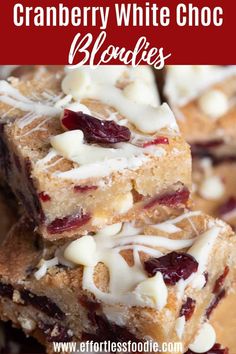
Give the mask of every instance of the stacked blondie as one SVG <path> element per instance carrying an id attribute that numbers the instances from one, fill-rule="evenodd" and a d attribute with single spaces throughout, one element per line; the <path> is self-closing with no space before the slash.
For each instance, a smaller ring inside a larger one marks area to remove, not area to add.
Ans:
<path id="1" fill-rule="evenodd" d="M 180 128 L 186 139 L 191 145 L 193 160 L 193 205 L 196 210 L 201 210 L 211 215 L 222 219 L 231 225 L 235 230 L 236 222 L 236 189 L 235 184 L 236 176 L 235 153 L 235 139 L 236 107 L 235 103 L 236 81 L 236 66 L 169 66 L 165 71 L 158 83 L 162 83 L 162 93 L 175 112 Z M 227 310 L 234 307 L 236 303 L 235 295 L 231 294 L 222 304 L 213 317 L 214 324 L 223 343 L 227 343 L 233 354 L 236 350 L 235 342 L 230 333 L 231 329 L 235 329 L 234 315 Z M 224 316 L 227 311 L 230 315 Z"/>
<path id="2" fill-rule="evenodd" d="M 181 134 L 173 112 L 166 103 L 160 104 L 154 77 L 150 68 L 141 66 L 136 68 L 125 66 L 102 66 L 95 69 L 84 67 L 72 70 L 67 68 L 34 68 L 17 78 L 12 77 L 5 81 L 0 81 L 0 166 L 2 179 L 7 182 L 23 209 L 19 220 L 4 237 L 0 250 L 0 318 L 22 329 L 26 334 L 33 336 L 46 346 L 48 353 L 53 352 L 55 342 L 109 341 L 142 343 L 150 340 L 160 344 L 159 352 L 164 352 L 163 343 L 179 344 L 178 350 L 169 349 L 169 353 L 227 353 L 216 341 L 214 329 L 208 321 L 214 309 L 232 287 L 235 280 L 235 265 L 236 237 L 230 226 L 221 221 L 192 208 L 191 196 L 191 155 L 189 146 Z"/>

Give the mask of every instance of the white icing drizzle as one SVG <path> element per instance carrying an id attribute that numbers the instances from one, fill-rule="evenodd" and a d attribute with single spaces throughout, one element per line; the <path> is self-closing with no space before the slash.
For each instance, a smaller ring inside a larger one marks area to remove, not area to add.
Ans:
<path id="1" fill-rule="evenodd" d="M 42 127 L 50 120 L 51 120 L 51 118 L 47 118 L 43 120 L 33 128 L 28 131 L 20 136 L 22 138 L 32 134 L 33 133 L 37 131 L 47 131 L 47 128 L 46 127 Z M 38 118 L 37 116 L 33 116 L 33 120 L 32 121 L 36 119 L 37 118 Z"/>
<path id="2" fill-rule="evenodd" d="M 66 158 L 81 165 L 85 165 L 114 159 L 118 160 L 119 159 L 124 158 L 128 159 L 134 156 L 144 155 L 146 153 L 150 153 L 155 156 L 162 156 L 165 152 L 162 148 L 158 148 L 151 146 L 145 148 L 141 148 L 128 143 L 113 144 L 114 147 L 110 148 L 105 148 L 101 146 L 93 144 L 86 144 L 84 141 L 84 136 L 82 130 L 74 130 L 72 131 L 68 131 L 62 134 L 55 136 L 51 138 L 51 144 L 56 151 L 61 155 Z"/>
<path id="3" fill-rule="evenodd" d="M 126 79 L 125 74 L 129 80 L 129 67 L 105 66 L 101 66 L 95 69 L 91 69 L 86 66 L 68 73 L 62 83 L 62 88 L 66 94 L 72 94 L 73 97 L 80 100 L 85 98 L 96 99 L 114 108 L 140 130 L 146 133 L 155 133 L 159 130 L 166 128 L 178 132 L 178 128 L 173 114 L 167 104 L 158 107 L 154 107 L 149 104 L 143 104 L 144 95 L 138 90 L 143 90 L 143 85 L 135 85 L 135 92 L 127 94 L 127 89 L 123 90 L 115 86 L 118 82 Z M 138 82 L 142 81 L 145 86 L 147 83 L 137 71 L 132 70 L 133 78 L 133 85 L 138 79 Z M 153 98 L 152 101 L 157 106 L 158 99 Z M 134 102 L 134 93 L 136 101 L 140 96 L 141 98 L 138 102 Z M 155 94 L 156 90 L 152 89 L 152 93 Z"/>
<path id="4" fill-rule="evenodd" d="M 178 232 L 182 230 L 180 227 L 175 226 L 175 225 L 185 219 L 189 220 L 190 222 L 190 218 L 196 216 L 198 216 L 202 213 L 199 211 L 195 211 L 191 212 L 188 212 L 181 215 L 177 217 L 158 224 L 157 224 L 151 226 L 161 231 L 163 231 L 169 233 L 174 233 Z"/>
<path id="5" fill-rule="evenodd" d="M 19 109 L 23 111 L 35 113 L 35 117 L 38 116 L 56 116 L 60 114 L 60 110 L 54 106 L 52 106 L 46 103 L 38 102 L 31 100 L 23 95 L 15 88 L 11 86 L 8 82 L 4 81 L 0 81 L 0 102 L 1 102 Z"/>
<path id="6" fill-rule="evenodd" d="M 179 250 L 190 246 L 194 243 L 194 239 L 184 240 L 177 240 L 155 235 L 142 235 L 142 229 L 136 228 L 131 224 L 125 223 L 123 229 L 117 234 L 113 234 L 117 228 L 112 228 L 112 234 L 105 232 L 105 234 L 101 231 L 94 236 L 85 236 L 74 241 L 66 248 L 64 255 L 65 258 L 75 263 L 84 265 L 83 284 L 83 288 L 88 290 L 95 294 L 96 298 L 108 304 L 121 303 L 132 306 L 144 306 L 155 307 L 160 310 L 165 306 L 167 299 L 167 288 L 163 281 L 161 273 L 149 281 L 140 260 L 139 252 L 143 252 L 153 257 L 159 257 L 163 254 L 156 248 L 164 248 L 170 251 L 175 250 Z M 109 292 L 105 293 L 96 287 L 93 278 L 96 264 L 100 262 L 104 263 L 109 268 Z M 133 251 L 134 259 L 134 266 L 129 266 L 119 252 L 129 249 Z M 85 252 L 86 248 L 90 250 L 89 254 Z M 185 218 L 188 213 L 181 218 Z"/>
<path id="7" fill-rule="evenodd" d="M 49 165 L 47 164 L 53 159 L 58 156 L 58 153 L 53 149 L 51 149 L 45 157 L 37 161 L 35 165 L 37 167 L 45 168 L 45 165 Z"/>
<path id="8" fill-rule="evenodd" d="M 65 179 L 74 180 L 79 180 L 88 178 L 92 176 L 97 177 L 105 177 L 116 171 L 121 171 L 128 168 L 130 170 L 136 169 L 142 166 L 143 164 L 148 162 L 151 156 L 161 157 L 165 154 L 165 150 L 161 147 L 150 146 L 145 148 L 138 147 L 128 143 L 124 143 L 114 144 L 114 148 L 106 148 L 93 144 L 86 144 L 83 139 L 83 132 L 79 130 L 72 130 L 51 138 L 51 144 L 60 156 L 61 156 L 79 164 L 80 166 L 65 172 L 55 172 L 53 176 Z"/>
<path id="9" fill-rule="evenodd" d="M 236 74 L 236 66 L 234 65 L 225 67 L 213 65 L 175 65 L 171 66 L 167 66 L 166 82 L 165 84 L 164 91 L 169 100 L 171 104 L 180 106 L 184 105 L 196 97 L 202 92 L 212 85 L 225 79 Z"/>
<path id="10" fill-rule="evenodd" d="M 38 280 L 45 276 L 49 268 L 50 268 L 59 264 L 58 258 L 56 257 L 53 258 L 49 260 L 41 260 L 39 265 L 39 269 L 34 273 L 35 278 Z"/>
<path id="11" fill-rule="evenodd" d="M 125 97 L 120 89 L 103 85 L 94 85 L 91 90 L 84 98 L 88 95 L 90 98 L 97 99 L 115 108 L 125 117 L 141 131 L 145 133 L 149 133 L 153 134 L 162 129 L 167 128 L 174 130 L 178 132 L 178 127 L 175 120 L 174 115 L 167 104 L 165 103 L 160 106 L 156 108 L 149 105 L 140 104 L 132 101 Z"/>

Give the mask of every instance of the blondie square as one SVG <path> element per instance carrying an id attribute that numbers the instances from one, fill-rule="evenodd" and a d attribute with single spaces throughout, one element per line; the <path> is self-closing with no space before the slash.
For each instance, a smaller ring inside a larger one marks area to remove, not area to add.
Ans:
<path id="1" fill-rule="evenodd" d="M 29 216 L 35 221 L 44 237 L 53 240 L 78 233 L 85 234 L 90 231 L 96 232 L 105 225 L 140 218 L 154 211 L 161 216 L 163 208 L 182 208 L 188 203 L 191 180 L 191 163 L 189 147 L 180 134 L 173 114 L 167 104 L 160 105 L 152 72 L 149 67 L 105 66 L 94 70 L 84 67 L 73 71 L 37 69 L 30 80 L 25 77 L 21 79 L 12 78 L 8 81 L 0 81 L 0 143 L 1 155 L 0 164 L 6 179 L 15 194 L 25 208 Z"/>
<path id="2" fill-rule="evenodd" d="M 236 146 L 235 142 L 236 134 L 234 127 L 236 122 L 236 106 L 235 102 L 236 82 L 236 66 L 223 66 L 201 65 L 197 66 L 185 65 L 183 66 L 168 66 L 165 72 L 164 94 L 176 115 L 181 130 L 186 139 L 191 145 L 193 155 L 202 156 L 212 156 L 217 160 L 227 158 L 235 158 L 236 154 Z"/>

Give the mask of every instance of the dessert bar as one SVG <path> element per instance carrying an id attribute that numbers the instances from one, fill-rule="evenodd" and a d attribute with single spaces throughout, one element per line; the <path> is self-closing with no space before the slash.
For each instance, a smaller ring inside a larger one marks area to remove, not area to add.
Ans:
<path id="1" fill-rule="evenodd" d="M 206 65 L 196 66 L 186 65 L 184 66 L 171 66 L 167 67 L 165 75 L 164 94 L 175 113 L 181 130 L 183 134 L 191 145 L 193 155 L 202 156 L 213 156 L 216 160 L 228 158 L 235 159 L 236 155 L 235 133 L 236 113 L 235 95 L 236 87 L 236 66 L 218 66 Z"/>
<path id="2" fill-rule="evenodd" d="M 29 215 L 39 227 L 39 232 L 46 238 L 53 240 L 72 235 L 76 232 L 84 235 L 89 231 L 97 231 L 106 225 L 142 217 L 155 211 L 156 215 L 164 208 L 182 208 L 188 203 L 191 180 L 191 163 L 189 147 L 180 134 L 173 114 L 167 104 L 160 105 L 151 68 L 145 67 L 132 68 L 127 66 L 103 66 L 94 70 L 84 67 L 74 71 L 37 69 L 31 80 L 12 78 L 8 81 L 0 81 L 0 134 L 1 164 L 7 181 Z"/>
<path id="3" fill-rule="evenodd" d="M 223 222 L 204 215 L 200 212 L 195 211 L 173 216 L 161 223 L 156 223 L 154 219 L 149 219 L 146 224 L 122 223 L 111 225 L 97 233 L 74 238 L 65 244 L 62 240 L 52 243 L 43 240 L 34 232 L 34 226 L 24 218 L 12 229 L 0 250 L 0 312 L 3 320 L 11 320 L 14 325 L 22 328 L 26 333 L 40 338 L 49 348 L 53 341 L 83 341 L 88 339 L 99 342 L 106 340 L 140 342 L 148 339 L 160 342 L 182 342 L 184 353 L 189 348 L 193 351 L 210 349 L 215 343 L 214 331 L 207 321 L 213 311 L 232 285 L 234 280 L 236 238 L 230 227 Z M 202 334 L 203 327 L 209 337 L 203 347 L 198 347 L 198 336 Z"/>

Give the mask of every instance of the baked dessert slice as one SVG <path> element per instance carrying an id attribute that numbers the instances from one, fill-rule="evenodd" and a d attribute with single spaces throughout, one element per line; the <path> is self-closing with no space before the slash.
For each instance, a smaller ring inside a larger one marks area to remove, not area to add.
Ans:
<path id="1" fill-rule="evenodd" d="M 165 76 L 164 93 L 176 115 L 181 131 L 191 145 L 193 154 L 199 156 L 212 156 L 217 160 L 231 157 L 235 159 L 236 153 L 236 146 L 235 141 L 236 135 L 234 127 L 236 120 L 236 107 L 235 102 L 236 80 L 236 66 L 215 66 L 203 65 L 195 66 L 187 65 L 185 66 L 168 66 L 165 72 Z"/>
<path id="2" fill-rule="evenodd" d="M 149 219 L 145 225 L 129 223 L 117 224 L 107 227 L 97 234 L 82 236 L 66 243 L 59 241 L 52 244 L 44 241 L 33 231 L 34 227 L 23 218 L 11 231 L 0 250 L 0 271 L 1 275 L 0 290 L 1 301 L 0 312 L 3 320 L 11 320 L 15 326 L 21 327 L 27 333 L 41 338 L 49 347 L 52 342 L 81 341 L 89 339 L 100 342 L 105 340 L 131 342 L 139 342 L 149 339 L 159 342 L 180 342 L 183 347 L 181 352 L 185 352 L 189 346 L 193 349 L 194 338 L 200 328 L 209 317 L 213 310 L 232 286 L 234 278 L 236 240 L 231 228 L 219 220 L 215 220 L 198 212 L 187 212 L 172 217 L 161 223 L 156 223 L 154 219 Z M 211 330 L 209 349 L 214 345 L 215 337 Z"/>
<path id="3" fill-rule="evenodd" d="M 229 223 L 234 229 L 236 225 L 236 192 L 235 188 L 236 172 L 236 166 L 235 162 L 229 162 L 225 161 L 215 165 L 210 158 L 205 158 L 199 159 L 195 158 L 193 162 L 193 181 L 194 185 L 193 190 L 193 205 L 196 210 L 200 210 L 215 217 L 218 217 Z"/>
<path id="4" fill-rule="evenodd" d="M 104 225 L 131 220 L 153 212 L 154 208 L 158 214 L 158 206 L 181 208 L 187 204 L 189 195 L 188 189 L 191 183 L 191 163 L 189 147 L 180 134 L 173 114 L 166 104 L 159 106 L 153 75 L 149 67 L 139 67 L 135 69 L 125 66 L 106 66 L 93 70 L 83 67 L 77 71 L 66 73 L 62 71 L 54 72 L 40 69 L 34 73 L 34 80 L 15 79 L 0 82 L 1 150 L 1 163 L 6 179 L 14 192 L 25 208 L 29 216 L 33 218 L 44 237 L 52 240 L 72 235 L 76 232 L 83 234 L 101 229 Z"/>

